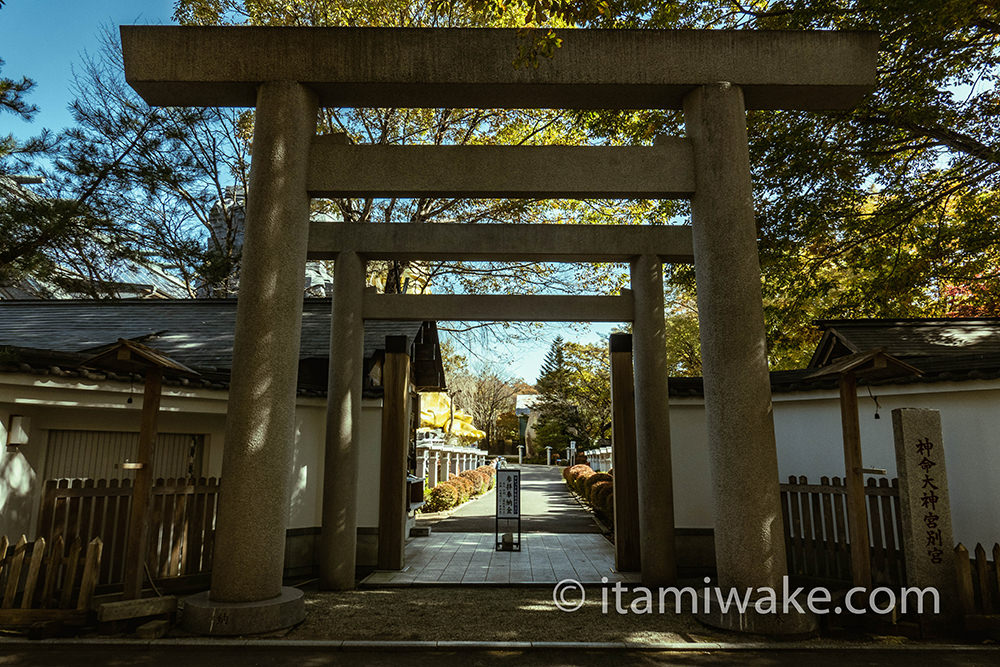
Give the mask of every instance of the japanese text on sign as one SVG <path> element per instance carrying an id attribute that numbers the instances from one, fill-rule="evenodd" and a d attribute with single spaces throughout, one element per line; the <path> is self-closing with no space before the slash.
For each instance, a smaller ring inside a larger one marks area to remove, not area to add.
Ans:
<path id="1" fill-rule="evenodd" d="M 937 466 L 934 444 L 928 438 L 923 438 L 915 444 L 916 451 L 923 459 L 917 464 L 924 472 L 921 488 L 922 494 L 920 501 L 922 507 L 925 511 L 923 519 L 927 529 L 925 549 L 931 563 L 938 564 L 943 563 L 943 545 L 941 531 L 938 527 L 939 516 L 935 512 L 940 499 L 935 492 L 938 488 L 935 481 L 933 468 Z"/>
<path id="2" fill-rule="evenodd" d="M 497 474 L 497 518 L 504 519 L 517 519 L 520 515 L 520 470 L 508 470 L 500 469 Z"/>

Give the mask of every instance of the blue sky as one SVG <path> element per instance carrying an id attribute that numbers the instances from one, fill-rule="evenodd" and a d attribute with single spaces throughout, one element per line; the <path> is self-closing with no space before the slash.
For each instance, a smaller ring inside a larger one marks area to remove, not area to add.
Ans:
<path id="1" fill-rule="evenodd" d="M 12 133 L 21 138 L 37 134 L 44 126 L 56 132 L 72 124 L 72 118 L 67 109 L 71 96 L 72 69 L 84 51 L 96 52 L 99 47 L 99 33 L 102 24 L 153 24 L 170 23 L 173 0 L 6 0 L 0 12 L 0 58 L 4 59 L 3 76 L 12 78 L 29 77 L 37 83 L 27 100 L 41 109 L 32 123 L 23 122 L 8 114 L 0 115 L 0 134 Z"/>
<path id="2" fill-rule="evenodd" d="M 73 66 L 78 66 L 85 51 L 96 53 L 100 46 L 101 25 L 140 24 L 170 24 L 173 7 L 172 0 L 7 0 L 0 12 L 0 57 L 5 61 L 2 76 L 19 79 L 25 75 L 37 83 L 27 100 L 39 107 L 39 112 L 31 123 L 14 118 L 11 114 L 0 115 L 0 135 L 11 133 L 22 139 L 37 134 L 43 127 L 57 132 L 73 124 L 68 108 L 72 96 L 71 87 Z M 480 354 L 511 376 L 533 382 L 552 339 L 557 335 L 578 342 L 606 342 L 611 325 L 598 325 L 582 330 L 554 324 L 543 328 L 540 342 L 509 346 L 507 350 L 477 348 Z"/>

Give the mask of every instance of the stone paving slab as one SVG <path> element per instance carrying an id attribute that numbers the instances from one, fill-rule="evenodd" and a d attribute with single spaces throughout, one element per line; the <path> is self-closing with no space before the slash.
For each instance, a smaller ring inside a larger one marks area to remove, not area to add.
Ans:
<path id="1" fill-rule="evenodd" d="M 361 581 L 364 587 L 482 584 L 491 585 L 553 585 L 564 579 L 574 579 L 584 584 L 600 584 L 606 576 L 608 582 L 637 583 L 639 574 L 614 571 L 614 546 L 599 533 L 577 534 L 535 533 L 522 534 L 521 552 L 496 552 L 493 535 L 476 533 L 433 533 L 426 537 L 414 538 L 406 546 L 405 556 L 406 568 L 401 571 L 376 571 Z"/>

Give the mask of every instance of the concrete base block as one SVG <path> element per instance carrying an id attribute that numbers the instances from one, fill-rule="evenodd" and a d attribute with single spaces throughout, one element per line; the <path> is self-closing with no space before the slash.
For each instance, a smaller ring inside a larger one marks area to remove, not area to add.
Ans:
<path id="1" fill-rule="evenodd" d="M 708 612 L 700 611 L 694 615 L 698 621 L 709 627 L 748 634 L 755 634 L 792 639 L 811 637 L 817 634 L 819 628 L 817 616 L 808 611 L 802 612 L 793 609 L 786 613 L 761 613 L 755 610 L 752 604 L 742 613 L 732 607 L 726 612 L 719 611 L 713 601 L 712 609 Z M 778 610 L 784 608 L 780 599 L 777 605 Z M 703 603 L 699 609 L 705 609 Z"/>
<path id="2" fill-rule="evenodd" d="M 155 620 L 146 623 L 138 627 L 135 632 L 136 637 L 142 639 L 158 639 L 164 637 L 170 629 L 171 625 L 167 620 Z"/>
<path id="3" fill-rule="evenodd" d="M 305 617 L 303 592 L 296 588 L 282 587 L 280 596 L 262 601 L 235 603 L 217 602 L 209 599 L 209 590 L 185 599 L 182 621 L 182 626 L 188 631 L 204 635 L 239 635 L 265 633 L 289 627 L 302 621 Z"/>

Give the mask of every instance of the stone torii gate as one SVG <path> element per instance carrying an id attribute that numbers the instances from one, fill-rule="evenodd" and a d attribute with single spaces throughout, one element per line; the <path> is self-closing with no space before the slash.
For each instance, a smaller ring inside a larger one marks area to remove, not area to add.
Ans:
<path id="1" fill-rule="evenodd" d="M 353 588 L 356 538 L 355 500 L 364 318 L 604 320 L 633 322 L 636 439 L 643 582 L 652 585 L 672 583 L 675 577 L 665 345 L 663 328 L 662 261 L 695 261 L 711 463 L 719 586 L 779 588 L 786 570 L 746 132 L 746 109 L 833 110 L 851 108 L 873 87 L 878 36 L 872 33 L 630 30 L 562 30 L 563 47 L 536 69 L 511 67 L 521 44 L 516 30 L 124 26 L 121 30 L 127 80 L 151 105 L 256 107 L 254 138 L 221 493 L 211 591 L 189 600 L 184 617 L 190 628 L 213 634 L 257 632 L 290 625 L 303 616 L 301 593 L 281 586 L 305 260 L 335 259 L 320 574 L 324 588 Z M 503 147 L 350 145 L 340 136 L 315 136 L 318 107 L 683 109 L 687 137 L 659 139 L 653 147 Z M 684 198 L 692 200 L 692 226 L 309 224 L 309 197 L 422 196 Z M 373 258 L 629 262 L 632 290 L 620 296 L 429 296 L 365 294 L 365 261 Z"/>

